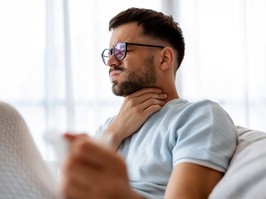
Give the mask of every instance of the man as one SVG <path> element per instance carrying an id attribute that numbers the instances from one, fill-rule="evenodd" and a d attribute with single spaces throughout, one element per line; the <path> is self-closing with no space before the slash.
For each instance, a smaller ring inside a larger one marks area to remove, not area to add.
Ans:
<path id="1" fill-rule="evenodd" d="M 181 30 L 171 17 L 155 11 L 147 9 L 131 8 L 120 13 L 110 21 L 109 28 L 112 32 L 110 43 L 110 49 L 105 49 L 102 54 L 103 61 L 108 67 L 114 95 L 126 97 L 117 116 L 110 118 L 98 129 L 95 142 L 83 135 L 76 136 L 69 134 L 64 135 L 71 144 L 71 151 L 63 169 L 64 183 L 61 190 L 66 198 L 113 198 L 117 199 L 150 198 L 207 198 L 216 184 L 222 177 L 228 165 L 235 148 L 237 139 L 237 134 L 234 124 L 226 112 L 217 104 L 208 100 L 192 103 L 180 98 L 175 86 L 175 76 L 184 56 L 184 41 Z"/>

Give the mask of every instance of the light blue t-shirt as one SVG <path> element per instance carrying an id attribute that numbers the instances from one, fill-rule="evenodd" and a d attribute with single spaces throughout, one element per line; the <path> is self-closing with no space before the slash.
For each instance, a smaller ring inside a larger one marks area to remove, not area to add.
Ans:
<path id="1" fill-rule="evenodd" d="M 131 136 L 125 139 L 119 147 L 118 152 L 124 159 L 127 164 L 129 179 L 132 188 L 138 192 L 146 198 L 156 199 L 163 198 L 167 184 L 174 166 L 179 163 L 184 162 L 199 164 L 222 172 L 226 171 L 230 160 L 234 152 L 237 142 L 237 132 L 234 123 L 226 112 L 217 104 L 211 101 L 206 100 L 195 103 L 191 103 L 185 100 L 179 98 L 168 102 L 161 110 L 151 115 L 139 130 Z M 97 134 L 103 132 L 105 128 L 109 125 L 113 118 L 111 118 L 97 130 Z"/>

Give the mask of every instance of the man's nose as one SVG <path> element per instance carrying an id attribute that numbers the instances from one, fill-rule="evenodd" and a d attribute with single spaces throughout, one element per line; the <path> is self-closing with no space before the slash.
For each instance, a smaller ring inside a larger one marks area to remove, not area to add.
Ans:
<path id="1" fill-rule="evenodd" d="M 107 65 L 110 67 L 115 67 L 120 65 L 121 63 L 121 61 L 117 60 L 115 56 L 114 55 L 113 53 L 109 58 L 107 62 Z"/>

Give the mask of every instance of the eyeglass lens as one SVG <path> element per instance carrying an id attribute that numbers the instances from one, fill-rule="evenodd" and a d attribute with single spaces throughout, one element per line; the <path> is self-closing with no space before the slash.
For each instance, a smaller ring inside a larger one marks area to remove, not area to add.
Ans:
<path id="1" fill-rule="evenodd" d="M 123 60 L 126 54 L 127 49 L 126 51 L 127 46 L 126 48 L 126 43 L 120 42 L 122 43 L 117 43 L 113 48 L 109 49 L 105 49 L 102 54 L 102 58 L 105 65 L 107 65 L 107 63 L 110 57 L 113 53 L 117 60 Z"/>
<path id="2" fill-rule="evenodd" d="M 114 53 L 115 57 L 119 60 L 121 60 L 125 57 L 126 51 L 126 44 L 124 43 L 117 43 L 114 47 Z"/>

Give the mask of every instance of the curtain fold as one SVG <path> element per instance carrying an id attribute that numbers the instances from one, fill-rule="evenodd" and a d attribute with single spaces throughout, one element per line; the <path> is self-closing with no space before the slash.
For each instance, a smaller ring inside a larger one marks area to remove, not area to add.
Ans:
<path id="1" fill-rule="evenodd" d="M 69 5 L 69 1 L 67 0 L 62 0 L 63 4 L 63 17 L 64 23 L 63 21 L 64 33 L 64 45 L 65 75 L 65 97 L 66 117 L 66 125 L 67 129 L 75 131 L 75 102 L 73 88 L 73 81 L 72 74 L 73 76 L 72 70 L 73 72 L 72 65 L 72 61 L 71 56 L 72 58 L 71 49 L 71 37 L 70 32 Z"/>

